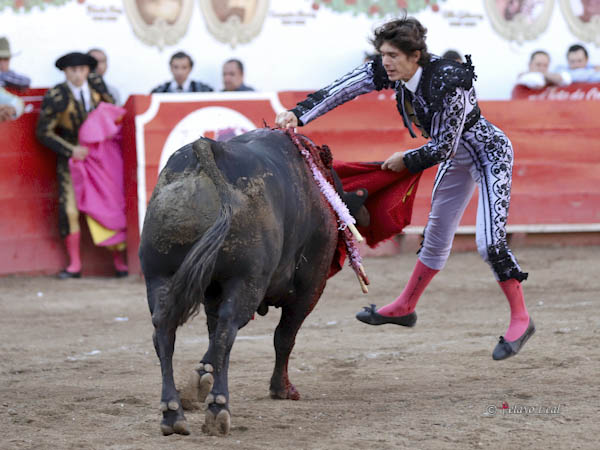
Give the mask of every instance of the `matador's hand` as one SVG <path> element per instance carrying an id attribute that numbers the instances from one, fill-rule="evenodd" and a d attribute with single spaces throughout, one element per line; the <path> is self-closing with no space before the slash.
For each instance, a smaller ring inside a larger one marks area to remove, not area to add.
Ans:
<path id="1" fill-rule="evenodd" d="M 87 156 L 89 152 L 87 147 L 78 145 L 73 148 L 72 157 L 73 159 L 80 160 L 84 160 Z"/>
<path id="2" fill-rule="evenodd" d="M 276 125 L 281 128 L 289 128 L 298 126 L 298 120 L 295 114 L 290 111 L 285 111 L 280 113 L 276 115 L 275 121 Z"/>
<path id="3" fill-rule="evenodd" d="M 396 152 L 387 159 L 384 162 L 381 167 L 382 170 L 389 170 L 397 172 L 400 172 L 406 168 L 403 160 L 404 152 Z"/>

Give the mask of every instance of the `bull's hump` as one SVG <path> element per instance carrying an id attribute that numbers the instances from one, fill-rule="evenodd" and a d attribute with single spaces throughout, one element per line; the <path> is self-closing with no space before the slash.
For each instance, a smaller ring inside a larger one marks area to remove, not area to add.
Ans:
<path id="1" fill-rule="evenodd" d="M 254 148 L 261 148 L 268 147 L 272 149 L 275 148 L 289 148 L 292 143 L 288 136 L 281 130 L 274 130 L 267 128 L 262 128 L 251 131 L 235 137 L 227 142 L 227 146 L 233 148 L 239 148 L 240 146 Z"/>

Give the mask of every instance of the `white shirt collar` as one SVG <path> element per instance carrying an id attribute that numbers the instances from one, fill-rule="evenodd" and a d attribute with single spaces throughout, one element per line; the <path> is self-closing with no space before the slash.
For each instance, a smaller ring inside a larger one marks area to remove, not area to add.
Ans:
<path id="1" fill-rule="evenodd" d="M 407 82 L 403 82 L 404 86 L 413 93 L 415 93 L 417 89 L 423 70 L 421 66 L 419 66 L 417 70 L 413 76 Z"/>
<path id="2" fill-rule="evenodd" d="M 91 93 L 87 79 L 82 86 L 78 87 L 74 85 L 69 81 L 67 79 L 67 84 L 73 95 L 76 100 L 80 101 L 82 91 L 86 104 L 86 110 L 89 111 L 92 107 Z"/>
<path id="3" fill-rule="evenodd" d="M 182 86 L 183 90 L 183 92 L 189 92 L 190 90 L 191 81 L 192 81 L 190 77 L 188 77 Z M 172 82 L 171 80 L 170 89 L 169 87 L 170 92 L 177 92 L 177 88 L 178 84 L 177 83 L 174 79 Z"/>
<path id="4" fill-rule="evenodd" d="M 80 92 L 80 91 L 84 91 L 84 96 L 86 91 L 89 92 L 89 86 L 87 80 L 84 82 L 82 86 L 78 87 L 73 84 L 69 81 L 67 79 L 67 84 L 71 91 L 74 95 L 77 94 L 76 97 L 77 99 Z"/>

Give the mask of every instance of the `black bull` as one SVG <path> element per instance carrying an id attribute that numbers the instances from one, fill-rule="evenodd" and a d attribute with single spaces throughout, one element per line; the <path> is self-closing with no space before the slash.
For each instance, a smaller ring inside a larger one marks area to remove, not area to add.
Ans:
<path id="1" fill-rule="evenodd" d="M 161 400 L 163 434 L 189 434 L 178 392 L 174 383 L 172 363 L 176 330 L 204 304 L 209 334 L 209 347 L 192 376 L 199 402 L 207 404 L 204 431 L 210 434 L 227 434 L 230 428 L 229 395 L 227 374 L 230 352 L 238 330 L 246 325 L 256 311 L 264 314 L 269 306 L 281 307 L 282 314 L 274 335 L 276 361 L 270 384 L 271 398 L 299 400 L 299 394 L 288 378 L 288 360 L 299 328 L 322 294 L 337 243 L 338 233 L 335 216 L 324 200 L 297 148 L 283 131 L 260 129 L 221 143 L 203 138 L 178 150 L 170 159 L 161 173 L 146 212 L 140 247 L 140 256 L 147 287 L 147 295 L 154 328 L 153 341 L 161 366 L 163 384 Z"/>

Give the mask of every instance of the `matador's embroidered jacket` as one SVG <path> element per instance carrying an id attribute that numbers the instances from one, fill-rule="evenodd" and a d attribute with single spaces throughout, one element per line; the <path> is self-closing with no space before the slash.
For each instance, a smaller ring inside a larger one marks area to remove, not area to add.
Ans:
<path id="1" fill-rule="evenodd" d="M 80 102 L 76 100 L 65 81 L 48 90 L 43 98 L 41 109 L 36 128 L 36 136 L 43 145 L 57 153 L 57 177 L 59 192 L 59 230 L 63 237 L 69 234 L 69 225 L 66 213 L 67 193 L 72 188 L 69 170 L 68 161 L 72 154 L 74 146 L 78 145 L 78 135 L 79 129 L 87 117 L 88 113 Z M 90 109 L 95 109 L 100 102 L 115 103 L 101 77 L 93 73 L 88 76 L 88 82 L 92 104 Z"/>

